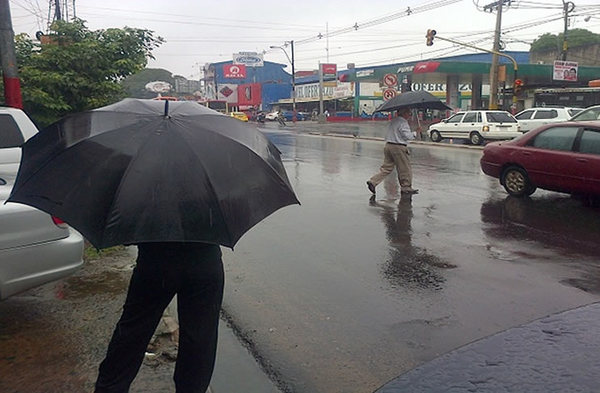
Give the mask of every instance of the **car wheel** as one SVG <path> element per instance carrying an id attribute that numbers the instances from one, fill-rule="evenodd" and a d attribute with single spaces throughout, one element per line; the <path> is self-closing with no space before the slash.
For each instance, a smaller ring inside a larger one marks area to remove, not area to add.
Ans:
<path id="1" fill-rule="evenodd" d="M 536 189 L 531 183 L 529 179 L 525 170 L 519 167 L 512 166 L 503 171 L 502 177 L 502 183 L 507 193 L 513 196 L 519 197 L 528 196 L 532 194 Z"/>
<path id="2" fill-rule="evenodd" d="M 478 132 L 472 132 L 469 137 L 471 144 L 476 145 L 480 145 L 483 143 L 484 139 Z"/>
<path id="3" fill-rule="evenodd" d="M 432 130 L 430 134 L 430 139 L 434 142 L 440 142 L 442 139 L 441 134 L 436 130 Z"/>

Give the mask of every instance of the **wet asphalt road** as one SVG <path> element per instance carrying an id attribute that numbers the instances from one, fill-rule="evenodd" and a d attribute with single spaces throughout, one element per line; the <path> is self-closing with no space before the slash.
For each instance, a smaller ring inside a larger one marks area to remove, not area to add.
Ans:
<path id="1" fill-rule="evenodd" d="M 224 309 L 265 367 L 283 384 L 284 390 L 303 393 L 371 392 L 398 375 L 461 345 L 523 323 L 600 299 L 600 210 L 586 207 L 568 196 L 539 190 L 528 200 L 509 198 L 496 180 L 486 176 L 478 169 L 481 150 L 421 145 L 412 146 L 414 185 L 421 192 L 410 199 L 400 198 L 393 174 L 379 186 L 373 200 L 364 183 L 381 165 L 383 142 L 361 139 L 317 137 L 308 133 L 325 128 L 309 124 L 277 129 L 268 123 L 266 130 L 282 152 L 288 174 L 302 205 L 283 208 L 242 237 L 234 252 L 225 251 L 226 277 Z M 359 136 L 379 136 L 382 129 L 379 125 L 359 130 Z M 341 132 L 345 126 L 336 125 L 330 129 Z"/>

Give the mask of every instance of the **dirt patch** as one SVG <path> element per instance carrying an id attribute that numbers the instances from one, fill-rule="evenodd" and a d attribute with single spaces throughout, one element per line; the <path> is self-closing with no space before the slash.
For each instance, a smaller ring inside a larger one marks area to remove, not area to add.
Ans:
<path id="1" fill-rule="evenodd" d="M 74 276 L 22 293 L 0 303 L 0 392 L 23 393 L 37 393 L 92 392 L 97 373 L 97 367 L 103 358 L 114 326 L 120 315 L 135 257 L 129 249 L 122 247 L 99 253 L 93 251 L 86 254 L 85 264 Z M 130 392 L 155 393 L 173 391 L 172 376 L 176 346 L 169 332 L 156 337 L 150 349 L 151 353 L 147 358 Z"/>

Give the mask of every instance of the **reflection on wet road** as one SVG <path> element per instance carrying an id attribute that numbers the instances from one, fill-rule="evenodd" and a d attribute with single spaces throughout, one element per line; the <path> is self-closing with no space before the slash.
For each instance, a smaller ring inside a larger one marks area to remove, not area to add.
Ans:
<path id="1" fill-rule="evenodd" d="M 599 211 L 582 206 L 566 195 L 539 191 L 529 200 L 513 202 L 495 180 L 484 175 L 479 168 L 480 150 L 434 146 L 412 146 L 414 185 L 421 191 L 410 200 L 400 198 L 394 174 L 387 177 L 373 201 L 364 183 L 381 164 L 383 143 L 349 138 L 325 138 L 292 132 L 269 134 L 283 154 L 287 172 L 302 205 L 285 208 L 258 225 L 241 239 L 234 252 L 225 252 L 226 278 L 225 310 L 268 367 L 292 392 L 361 393 L 372 391 L 398 375 L 455 348 L 491 334 L 560 311 L 599 300 Z"/>

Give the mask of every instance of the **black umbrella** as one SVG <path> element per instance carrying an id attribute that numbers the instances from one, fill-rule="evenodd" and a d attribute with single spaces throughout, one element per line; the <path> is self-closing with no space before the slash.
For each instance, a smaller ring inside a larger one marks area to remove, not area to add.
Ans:
<path id="1" fill-rule="evenodd" d="M 277 148 L 256 128 L 192 102 L 178 102 L 126 99 L 116 104 L 70 116 L 48 127 L 25 143 L 19 172 L 9 201 L 27 204 L 59 217 L 79 231 L 98 249 L 115 245 L 159 241 L 200 241 L 232 247 L 247 230 L 278 209 L 287 205 L 299 203 L 289 182 Z"/>
<path id="2" fill-rule="evenodd" d="M 443 103 L 437 98 L 428 92 L 420 90 L 422 91 L 411 91 L 403 93 L 385 102 L 374 111 L 376 112 L 393 111 L 406 108 L 417 109 L 426 109 L 449 110 L 453 110 Z"/>

